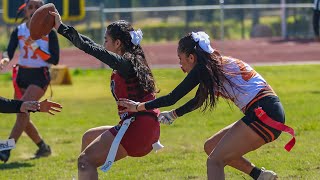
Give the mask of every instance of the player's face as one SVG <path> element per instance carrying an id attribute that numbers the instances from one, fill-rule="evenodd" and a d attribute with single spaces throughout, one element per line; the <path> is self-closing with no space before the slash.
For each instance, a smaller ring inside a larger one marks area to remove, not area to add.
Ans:
<path id="1" fill-rule="evenodd" d="M 182 70 L 184 71 L 182 72 L 186 72 L 188 73 L 192 70 L 196 63 L 195 56 L 193 54 L 187 55 L 186 54 L 182 52 L 178 52 L 178 56 L 180 61 L 179 62 L 180 65 Z"/>
<path id="2" fill-rule="evenodd" d="M 31 17 L 37 9 L 43 5 L 43 2 L 39 0 L 30 0 L 27 5 L 25 10 L 25 14 L 28 20 L 29 19 L 31 18 Z"/>
<path id="3" fill-rule="evenodd" d="M 107 32 L 105 34 L 104 41 L 104 45 L 105 49 L 112 52 L 117 53 L 117 49 L 115 43 L 115 41 L 109 36 Z"/>

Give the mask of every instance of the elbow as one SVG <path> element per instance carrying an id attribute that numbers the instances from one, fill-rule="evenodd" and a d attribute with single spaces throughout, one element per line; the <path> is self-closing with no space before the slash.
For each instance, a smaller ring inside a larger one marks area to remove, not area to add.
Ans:
<path id="1" fill-rule="evenodd" d="M 57 60 L 52 63 L 53 65 L 57 65 L 59 60 Z"/>
<path id="2" fill-rule="evenodd" d="M 51 58 L 46 61 L 51 64 L 56 65 L 59 63 L 59 58 L 60 60 L 59 56 L 55 57 L 56 56 L 52 56 Z"/>
<path id="3" fill-rule="evenodd" d="M 53 60 L 55 65 L 57 65 L 60 59 L 59 56 L 55 57 Z"/>
<path id="4" fill-rule="evenodd" d="M 59 54 L 56 58 L 57 59 L 54 61 L 58 63 L 60 59 L 60 58 Z"/>

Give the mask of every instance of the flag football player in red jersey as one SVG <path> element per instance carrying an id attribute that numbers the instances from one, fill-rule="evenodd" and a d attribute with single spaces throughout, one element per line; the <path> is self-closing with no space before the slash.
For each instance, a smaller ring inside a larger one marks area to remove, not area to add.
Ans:
<path id="1" fill-rule="evenodd" d="M 88 54 L 95 57 L 113 69 L 111 77 L 111 89 L 113 96 L 116 101 L 120 98 L 128 98 L 143 102 L 155 99 L 156 89 L 155 81 L 147 62 L 143 51 L 140 45 L 142 38 L 142 34 L 141 30 L 134 30 L 132 26 L 127 22 L 122 20 L 111 23 L 106 29 L 103 46 L 97 44 L 87 37 L 79 33 L 71 26 L 66 25 L 61 22 L 61 18 L 59 14 L 54 12 L 50 12 L 55 18 L 55 27 L 60 34 L 72 42 L 78 48 Z M 115 126 L 103 126 L 90 129 L 83 135 L 82 140 L 81 154 L 78 159 L 78 177 L 80 180 L 89 179 L 98 179 L 97 167 L 103 165 L 101 169 L 106 172 L 110 167 L 114 160 L 119 160 L 127 156 L 136 157 L 141 157 L 147 155 L 151 150 L 161 146 L 159 142 L 160 130 L 160 125 L 157 119 L 159 112 L 158 108 L 153 110 L 144 111 L 137 113 L 119 113 L 120 123 Z M 118 106 L 118 112 L 122 108 Z"/>
<path id="2" fill-rule="evenodd" d="M 18 100 L 27 101 L 38 101 L 45 93 L 50 81 L 49 66 L 52 64 L 57 64 L 59 60 L 59 48 L 58 39 L 56 34 L 53 30 L 47 35 L 38 40 L 35 41 L 30 38 L 30 32 L 29 30 L 30 20 L 34 12 L 40 7 L 45 4 L 43 0 L 26 0 L 24 4 L 18 9 L 18 14 L 24 12 L 24 17 L 22 23 L 16 27 L 11 34 L 9 43 L 6 51 L 2 54 L 2 58 L 0 61 L 0 68 L 4 68 L 4 66 L 8 64 L 9 61 L 13 59 L 16 48 L 19 46 L 19 50 L 20 54 L 18 59 L 18 63 L 13 70 L 13 82 L 15 91 L 14 98 Z M 49 145 L 47 145 L 40 135 L 38 130 L 33 122 L 31 121 L 29 113 L 18 113 L 17 116 L 16 122 L 9 137 L 14 139 L 16 143 L 24 131 L 39 148 L 35 154 L 36 158 L 48 156 L 52 153 Z M 0 160 L 6 162 L 10 156 L 10 150 L 0 152 Z"/>

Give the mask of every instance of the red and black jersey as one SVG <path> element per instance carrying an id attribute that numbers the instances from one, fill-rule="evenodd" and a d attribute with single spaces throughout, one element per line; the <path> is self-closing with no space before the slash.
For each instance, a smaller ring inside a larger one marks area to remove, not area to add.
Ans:
<path id="1" fill-rule="evenodd" d="M 128 78 L 123 78 L 117 71 L 113 71 L 112 75 L 111 76 L 111 80 L 110 85 L 112 93 L 116 101 L 120 98 L 124 98 L 139 102 L 144 102 L 155 99 L 155 97 L 154 93 L 150 93 L 143 90 L 140 86 L 137 78 L 136 77 Z M 132 115 L 134 113 L 125 113 L 119 114 L 120 118 L 123 119 L 127 117 Z M 153 113 L 157 116 L 159 112 L 158 108 L 153 110 L 148 110 L 147 112 Z M 120 110 L 124 107 L 118 106 L 118 110 Z"/>

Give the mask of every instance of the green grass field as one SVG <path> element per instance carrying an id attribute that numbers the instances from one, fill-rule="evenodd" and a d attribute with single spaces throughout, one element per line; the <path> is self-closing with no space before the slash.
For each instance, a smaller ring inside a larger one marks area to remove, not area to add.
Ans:
<path id="1" fill-rule="evenodd" d="M 51 157 L 33 160 L 30 159 L 37 148 L 25 134 L 20 139 L 16 149 L 12 151 L 12 156 L 7 164 L 0 164 L 0 179 L 16 179 L 20 180 L 31 179 L 50 179 L 59 180 L 77 178 L 77 159 L 80 148 L 82 134 L 89 128 L 105 125 L 113 125 L 117 123 L 116 105 L 109 88 L 110 70 L 80 70 L 72 72 L 73 86 L 53 86 L 54 100 L 61 103 L 64 107 L 62 112 L 54 116 L 37 113 L 32 115 L 32 119 L 46 142 L 51 145 L 53 152 Z M 257 71 L 271 84 L 281 99 L 286 111 L 286 118 L 287 124 L 295 129 L 297 144 L 290 153 L 286 152 L 283 147 L 290 139 L 290 135 L 282 134 L 278 140 L 255 151 L 245 156 L 258 166 L 262 166 L 276 171 L 281 179 L 319 179 L 320 169 L 320 153 L 319 149 L 320 123 L 320 110 L 319 106 L 320 98 L 320 70 L 320 65 L 297 65 L 295 66 L 276 66 L 256 67 Z M 186 115 L 180 118 L 171 126 L 161 125 L 161 141 L 165 148 L 157 153 L 152 153 L 142 158 L 127 158 L 116 163 L 107 174 L 99 173 L 101 179 L 150 179 L 155 180 L 164 179 L 206 179 L 206 155 L 203 150 L 205 140 L 220 129 L 241 118 L 243 114 L 234 106 L 229 107 L 222 99 L 215 110 L 204 114 L 198 111 Z M 179 69 L 153 69 L 155 76 L 162 95 L 171 91 L 185 76 Z M 0 139 L 7 139 L 15 120 L 15 115 L 0 114 Z M 8 74 L 0 74 L 0 95 L 6 97 L 12 97 L 13 90 L 10 79 Z M 226 167 L 226 179 L 250 179 L 250 177 L 234 169 Z M 166 110 L 177 107 L 195 95 L 193 92 L 172 107 L 161 109 Z M 45 97 L 50 97 L 48 92 Z"/>

